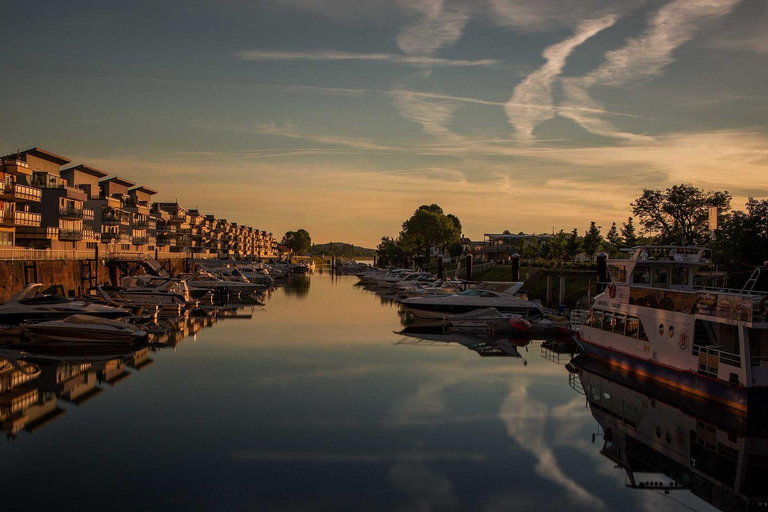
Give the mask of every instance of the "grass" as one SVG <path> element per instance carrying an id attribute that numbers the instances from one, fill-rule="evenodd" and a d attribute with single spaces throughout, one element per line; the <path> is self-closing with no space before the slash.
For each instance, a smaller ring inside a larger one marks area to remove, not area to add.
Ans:
<path id="1" fill-rule="evenodd" d="M 521 267 L 521 277 L 524 284 L 523 289 L 527 291 L 531 299 L 539 299 L 545 304 L 547 292 L 547 277 L 541 269 L 529 267 Z M 590 284 L 590 278 L 574 278 L 570 277 L 566 279 L 565 296 L 565 304 L 572 308 L 580 300 L 587 295 Z M 480 281 L 512 281 L 512 267 L 504 265 L 492 268 L 478 273 L 473 276 L 473 280 Z M 556 306 L 559 298 L 559 278 L 552 278 L 552 296 L 553 302 L 552 306 Z M 591 279 L 591 293 L 594 297 L 597 277 L 596 276 Z"/>

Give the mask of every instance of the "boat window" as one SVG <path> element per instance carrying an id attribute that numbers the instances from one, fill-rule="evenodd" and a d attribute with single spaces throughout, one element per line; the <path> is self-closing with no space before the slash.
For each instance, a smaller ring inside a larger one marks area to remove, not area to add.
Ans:
<path id="1" fill-rule="evenodd" d="M 632 274 L 632 282 L 638 284 L 650 284 L 650 269 L 647 267 L 641 267 L 635 269 Z"/>
<path id="2" fill-rule="evenodd" d="M 768 329 L 756 329 L 748 328 L 746 330 L 749 343 L 751 362 L 751 366 L 768 366 Z"/>
<path id="3" fill-rule="evenodd" d="M 613 331 L 615 333 L 621 334 L 623 335 L 625 331 L 625 325 L 626 317 L 618 313 L 615 317 L 615 323 Z"/>
<path id="4" fill-rule="evenodd" d="M 672 268 L 672 285 L 684 285 L 688 284 L 689 276 L 689 268 L 680 266 Z"/>
<path id="5" fill-rule="evenodd" d="M 591 326 L 597 328 L 601 328 L 602 324 L 602 315 L 603 315 L 602 311 L 594 311 L 593 313 Z"/>
<path id="6" fill-rule="evenodd" d="M 668 268 L 664 267 L 657 267 L 653 269 L 653 275 L 652 277 L 654 286 L 666 287 L 668 284 Z"/>
<path id="7" fill-rule="evenodd" d="M 627 268 L 623 266 L 611 266 L 610 268 L 611 282 L 620 282 L 625 283 L 627 280 Z"/>
<path id="8" fill-rule="evenodd" d="M 605 313 L 603 316 L 602 330 L 608 331 L 612 331 L 615 321 L 614 317 L 612 313 Z"/>
<path id="9" fill-rule="evenodd" d="M 639 340 L 648 341 L 647 333 L 643 327 L 642 323 L 643 322 L 638 319 L 638 332 L 637 337 Z"/>
<path id="10" fill-rule="evenodd" d="M 625 335 L 629 337 L 637 338 L 638 336 L 639 324 L 639 320 L 636 318 L 628 317 L 627 319 Z"/>
<path id="11" fill-rule="evenodd" d="M 717 335 L 717 341 L 720 346 L 722 351 L 734 354 L 740 354 L 739 345 L 739 340 L 738 327 L 736 326 L 725 324 L 718 324 L 719 329 L 716 329 Z"/>

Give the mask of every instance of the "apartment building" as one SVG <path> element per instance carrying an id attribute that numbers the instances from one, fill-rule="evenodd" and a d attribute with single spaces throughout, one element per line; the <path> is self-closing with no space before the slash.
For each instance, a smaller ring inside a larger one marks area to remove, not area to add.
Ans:
<path id="1" fill-rule="evenodd" d="M 181 253 L 200 258 L 262 259 L 277 258 L 277 242 L 270 233 L 203 213 L 196 209 L 186 209 L 177 202 L 152 202 L 157 191 L 118 176 L 110 176 L 104 171 L 82 164 L 62 169 L 71 160 L 36 147 L 0 158 L 0 246 L 15 246 L 41 249 L 70 250 L 98 249 L 105 252 L 122 251 L 144 252 L 151 254 Z"/>

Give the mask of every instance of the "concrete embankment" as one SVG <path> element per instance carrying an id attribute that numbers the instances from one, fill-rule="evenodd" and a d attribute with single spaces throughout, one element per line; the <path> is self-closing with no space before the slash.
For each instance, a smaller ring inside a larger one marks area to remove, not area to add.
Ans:
<path id="1" fill-rule="evenodd" d="M 92 284 L 119 284 L 119 280 L 131 271 L 131 267 L 110 265 L 103 258 L 97 261 L 92 260 L 46 260 L 32 261 L 10 260 L 0 260 L 0 302 L 4 302 L 11 296 L 21 290 L 29 283 L 35 282 L 42 283 L 50 292 L 72 297 L 83 295 Z M 180 259 L 166 260 L 161 259 L 159 263 L 171 271 L 171 275 L 175 276 L 182 272 L 185 260 Z"/>

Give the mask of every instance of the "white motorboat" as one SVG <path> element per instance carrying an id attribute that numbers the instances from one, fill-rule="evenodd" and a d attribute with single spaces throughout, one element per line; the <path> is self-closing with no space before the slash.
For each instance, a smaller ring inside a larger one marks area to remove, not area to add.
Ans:
<path id="1" fill-rule="evenodd" d="M 26 323 L 22 325 L 23 330 L 33 335 L 41 342 L 70 343 L 80 345 L 96 344 L 98 345 L 131 344 L 146 338 L 148 333 L 136 326 L 131 324 L 107 319 L 77 314 L 63 319 L 36 323 Z"/>
<path id="2" fill-rule="evenodd" d="M 192 274 L 184 274 L 180 275 L 181 280 L 186 283 L 190 290 L 199 290 L 203 289 L 221 293 L 232 292 L 254 292 L 264 288 L 262 284 L 256 284 L 239 280 L 225 280 L 210 273 L 205 271 L 199 271 L 198 273 Z"/>
<path id="3" fill-rule="evenodd" d="M 96 294 L 94 298 L 111 305 L 119 305 L 127 307 L 160 306 L 195 307 L 198 303 L 191 297 L 189 289 L 186 283 L 178 279 L 143 275 L 122 278 L 121 287 L 100 286 L 96 287 Z"/>
<path id="4" fill-rule="evenodd" d="M 275 280 L 271 275 L 268 268 L 261 266 L 241 266 L 237 268 L 245 278 L 252 283 L 265 286 L 270 287 L 275 285 Z"/>
<path id="5" fill-rule="evenodd" d="M 81 314 L 112 319 L 131 315 L 128 310 L 112 306 L 90 303 L 80 300 L 74 300 L 61 296 L 40 293 L 44 284 L 33 283 L 28 285 L 21 291 L 13 296 L 5 303 L 0 306 L 0 324 L 18 325 L 25 321 L 43 321 L 61 319 L 77 314 Z"/>
<path id="6" fill-rule="evenodd" d="M 464 314 L 480 309 L 495 308 L 498 312 L 517 315 L 527 320 L 541 318 L 547 314 L 539 303 L 529 301 L 525 295 L 520 292 L 523 282 L 496 282 L 486 281 L 478 284 L 475 288 L 469 289 L 454 295 L 419 297 L 405 299 L 400 302 L 414 315 L 423 318 L 449 318 L 454 315 Z"/>

